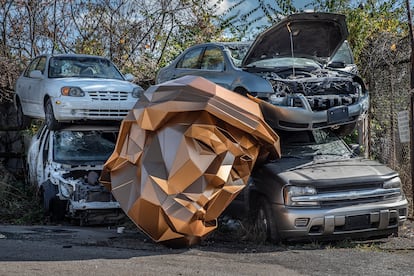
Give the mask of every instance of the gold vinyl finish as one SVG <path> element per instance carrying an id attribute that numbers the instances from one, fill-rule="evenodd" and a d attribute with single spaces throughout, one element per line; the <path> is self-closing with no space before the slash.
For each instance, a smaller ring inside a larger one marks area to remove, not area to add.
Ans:
<path id="1" fill-rule="evenodd" d="M 199 242 L 201 238 L 217 227 L 217 218 L 228 205 L 245 186 L 255 163 L 280 157 L 279 136 L 265 123 L 258 104 L 248 98 L 228 90 L 200 77 L 188 76 L 150 87 L 140 99 L 122 122 L 115 150 L 106 163 L 100 179 L 112 192 L 124 211 L 134 222 L 141 229 L 155 241 L 174 247 L 188 246 Z"/>

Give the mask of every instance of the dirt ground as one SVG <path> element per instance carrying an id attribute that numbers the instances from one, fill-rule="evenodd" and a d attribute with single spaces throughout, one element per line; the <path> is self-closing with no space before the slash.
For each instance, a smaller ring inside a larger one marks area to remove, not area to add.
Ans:
<path id="1" fill-rule="evenodd" d="M 137 229 L 126 228 L 123 232 L 119 227 L 78 227 L 67 225 L 42 225 L 28 226 L 0 225 L 0 275 L 55 275 L 59 273 L 63 275 L 78 275 L 88 273 L 92 275 L 259 275 L 414 275 L 414 224 L 412 220 L 401 227 L 399 237 L 367 241 L 343 241 L 335 243 L 299 243 L 279 246 L 255 243 L 233 238 L 238 236 L 235 230 L 216 232 L 205 239 L 200 245 L 183 249 L 171 249 L 153 242 Z"/>

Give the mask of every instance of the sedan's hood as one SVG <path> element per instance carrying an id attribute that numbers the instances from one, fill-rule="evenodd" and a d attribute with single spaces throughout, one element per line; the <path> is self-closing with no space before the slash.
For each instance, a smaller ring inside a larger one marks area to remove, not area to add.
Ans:
<path id="1" fill-rule="evenodd" d="M 291 158 L 287 159 L 282 158 L 270 164 L 267 164 L 265 169 L 271 171 L 271 173 L 282 179 L 287 183 L 299 183 L 312 182 L 316 184 L 327 181 L 332 182 L 341 182 L 354 181 L 358 178 L 358 181 L 369 180 L 377 180 L 386 179 L 397 175 L 397 173 L 388 167 L 378 162 L 370 160 L 358 158 L 340 158 L 335 160 L 335 157 L 326 156 L 319 157 L 317 156 L 315 160 L 305 159 L 295 159 Z"/>
<path id="2" fill-rule="evenodd" d="M 242 65 L 243 67 L 255 61 L 267 58 L 282 56 L 292 56 L 290 34 L 292 34 L 293 50 L 294 57 L 313 57 L 319 61 L 323 60 L 328 61 L 329 57 L 332 57 L 348 36 L 348 32 L 344 15 L 328 13 L 300 13 L 290 15 L 258 36 L 244 58 Z"/>
<path id="3" fill-rule="evenodd" d="M 81 78 L 83 79 L 75 78 L 60 78 L 58 79 L 54 79 L 54 82 L 58 82 L 60 86 L 75 86 L 80 88 L 85 91 L 115 91 L 130 92 L 138 86 L 128 81 L 114 79 L 94 78 Z"/>

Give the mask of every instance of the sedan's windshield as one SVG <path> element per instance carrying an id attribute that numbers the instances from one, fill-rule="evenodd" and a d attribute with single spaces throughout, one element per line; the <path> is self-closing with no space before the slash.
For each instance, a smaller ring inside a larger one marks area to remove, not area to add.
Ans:
<path id="1" fill-rule="evenodd" d="M 114 65 L 113 63 L 106 59 L 97 57 L 83 57 L 71 56 L 69 57 L 51 57 L 49 64 L 49 78 L 66 78 L 70 77 L 87 78 L 100 78 L 117 79 L 122 80 L 124 79 L 122 75 Z"/>
<path id="2" fill-rule="evenodd" d="M 117 135 L 115 131 L 101 131 L 97 130 L 83 131 L 60 130 L 55 132 L 54 138 L 54 160 L 59 163 L 76 164 L 103 164 L 110 156 L 114 149 Z"/>
<path id="3" fill-rule="evenodd" d="M 309 58 L 305 58 L 279 57 L 274 57 L 272 58 L 264 58 L 260 60 L 258 60 L 247 65 L 247 67 L 273 68 L 287 67 L 304 68 L 310 68 L 317 69 L 322 68 L 320 64 L 314 60 Z"/>
<path id="4" fill-rule="evenodd" d="M 302 157 L 320 155 L 332 155 L 346 157 L 352 157 L 352 152 L 346 144 L 342 140 L 332 133 L 328 131 L 320 130 L 313 130 L 315 131 L 291 132 L 287 132 L 281 136 L 282 150 L 282 155 L 285 157 Z"/>

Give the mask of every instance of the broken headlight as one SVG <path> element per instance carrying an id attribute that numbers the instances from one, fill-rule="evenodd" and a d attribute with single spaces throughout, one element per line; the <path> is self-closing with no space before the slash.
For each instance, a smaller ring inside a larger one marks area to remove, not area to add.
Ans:
<path id="1" fill-rule="evenodd" d="M 140 98 L 144 92 L 142 88 L 138 87 L 135 87 L 132 92 L 132 97 L 135 98 Z"/>
<path id="2" fill-rule="evenodd" d="M 61 196 L 68 199 L 71 198 L 72 195 L 74 191 L 74 187 L 71 184 L 67 183 L 61 182 L 59 186 L 60 186 L 60 192 Z"/>
<path id="3" fill-rule="evenodd" d="M 314 187 L 310 186 L 286 186 L 284 189 L 284 197 L 285 205 L 290 206 L 318 206 L 319 202 L 314 200 L 314 196 L 318 193 Z"/>

